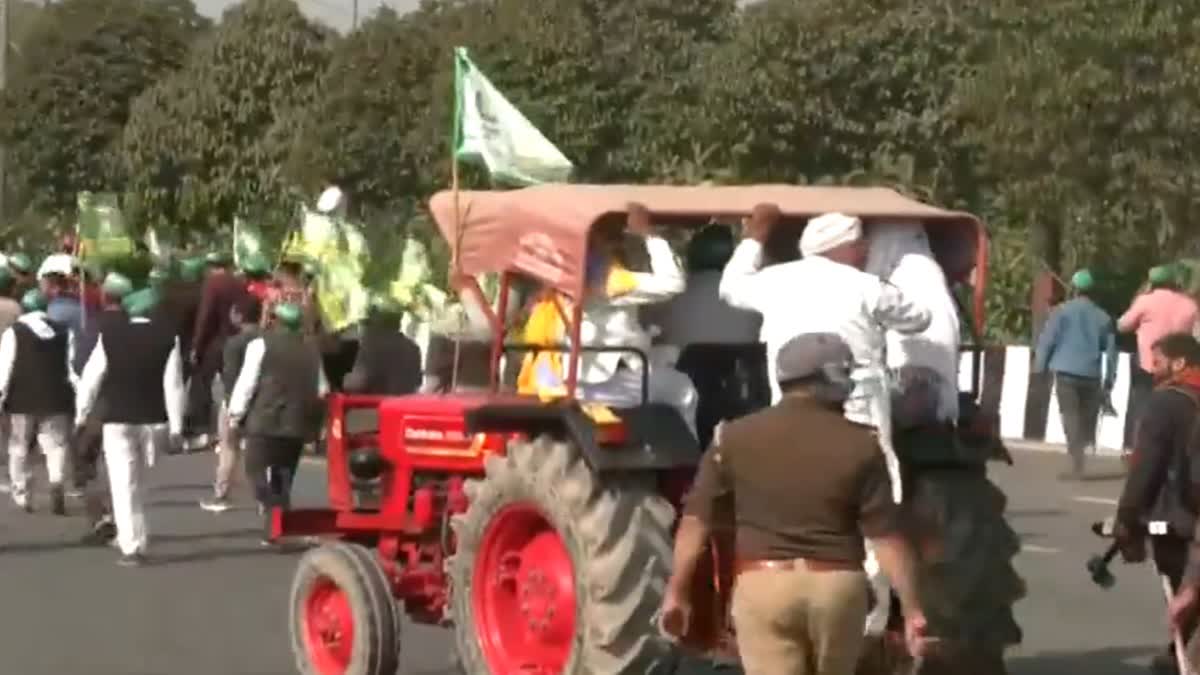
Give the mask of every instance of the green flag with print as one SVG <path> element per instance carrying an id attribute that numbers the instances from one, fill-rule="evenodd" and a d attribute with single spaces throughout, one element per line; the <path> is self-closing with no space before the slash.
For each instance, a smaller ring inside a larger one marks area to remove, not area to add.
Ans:
<path id="1" fill-rule="evenodd" d="M 529 185 L 548 182 L 566 182 L 569 178 L 574 165 L 524 115 L 503 96 L 471 61 L 465 48 L 455 48 L 455 122 L 453 146 L 455 159 L 486 166 L 494 182 L 512 185 Z"/>
<path id="2" fill-rule="evenodd" d="M 79 258 L 84 259 L 107 259 L 123 257 L 131 255 L 135 248 L 133 239 L 129 234 L 116 195 L 111 193 L 94 193 L 85 191 L 77 194 L 78 221 L 77 219 Z"/>

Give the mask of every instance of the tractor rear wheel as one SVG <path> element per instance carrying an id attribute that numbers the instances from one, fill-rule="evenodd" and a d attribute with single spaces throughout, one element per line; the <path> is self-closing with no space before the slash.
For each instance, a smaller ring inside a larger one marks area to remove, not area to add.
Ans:
<path id="1" fill-rule="evenodd" d="M 310 550 L 301 559 L 291 590 L 291 642 L 299 671 L 305 675 L 395 675 L 399 667 L 398 615 L 388 581 L 371 551 L 359 545 L 339 542 Z"/>
<path id="2" fill-rule="evenodd" d="M 487 458 L 485 480 L 468 482 L 469 510 L 452 518 L 457 553 L 449 561 L 453 614 L 458 649 L 464 671 L 472 675 L 511 675 L 519 672 L 546 675 L 605 675 L 654 673 L 665 664 L 672 651 L 653 626 L 668 576 L 674 508 L 658 494 L 653 476 L 596 476 L 573 445 L 540 437 L 532 442 L 511 442 L 506 456 Z"/>

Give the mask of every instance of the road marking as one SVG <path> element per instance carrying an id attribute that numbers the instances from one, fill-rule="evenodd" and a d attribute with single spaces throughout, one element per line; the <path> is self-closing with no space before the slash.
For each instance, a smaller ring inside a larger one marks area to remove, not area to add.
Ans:
<path id="1" fill-rule="evenodd" d="M 1118 505 L 1118 500 L 1114 498 L 1083 496 L 1077 496 L 1072 499 L 1077 502 L 1086 503 L 1100 504 L 1114 506 Z"/>
<path id="2" fill-rule="evenodd" d="M 1025 552 L 1045 554 L 1057 554 L 1062 552 L 1061 549 L 1050 547 L 1046 547 L 1030 544 L 1021 544 L 1021 550 Z"/>

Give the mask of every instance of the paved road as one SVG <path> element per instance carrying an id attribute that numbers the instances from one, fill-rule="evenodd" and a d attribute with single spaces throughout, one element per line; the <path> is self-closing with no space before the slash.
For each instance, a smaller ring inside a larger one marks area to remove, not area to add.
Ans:
<path id="1" fill-rule="evenodd" d="M 153 471 L 150 519 L 156 564 L 139 570 L 116 567 L 114 550 L 76 547 L 79 520 L 56 518 L 44 512 L 26 516 L 0 502 L 0 673 L 21 675 L 286 675 L 293 672 L 287 637 L 286 602 L 295 556 L 265 551 L 257 543 L 255 514 L 246 509 L 212 516 L 194 506 L 206 494 L 211 458 L 207 456 L 167 458 Z M 1141 672 L 1147 656 L 1162 640 L 1162 607 L 1151 572 L 1143 567 L 1117 567 L 1118 587 L 1106 593 L 1093 588 L 1082 569 L 1083 560 L 1102 546 L 1087 530 L 1088 523 L 1109 513 L 1121 483 L 1113 479 L 1063 485 L 1055 480 L 1060 458 L 1038 453 L 1018 453 L 1016 467 L 998 469 L 995 476 L 1010 493 L 1010 511 L 1027 547 L 1018 561 L 1032 592 L 1018 607 L 1027 640 L 1010 658 L 1012 675 L 1059 675 L 1072 672 L 1093 675 L 1131 675 Z M 413 626 L 404 633 L 406 675 L 448 675 L 450 641 L 442 630 Z M 298 502 L 319 502 L 322 492 L 320 465 L 305 465 L 298 487 Z"/>

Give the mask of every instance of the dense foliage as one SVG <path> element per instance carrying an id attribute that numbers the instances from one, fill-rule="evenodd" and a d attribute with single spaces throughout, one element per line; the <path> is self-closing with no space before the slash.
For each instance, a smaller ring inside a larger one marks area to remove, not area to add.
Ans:
<path id="1" fill-rule="evenodd" d="M 988 330 L 996 340 L 1027 337 L 1031 275 L 1048 270 L 1065 279 L 1077 266 L 1096 266 L 1113 309 L 1120 309 L 1149 267 L 1167 257 L 1200 253 L 1200 169 L 1191 158 L 1200 129 L 1200 6 L 1180 0 L 1062 0 L 953 3 L 942 0 L 765 0 L 748 4 L 725 0 L 430 0 L 403 17 L 385 9 L 342 38 L 304 18 L 291 0 L 244 0 L 207 32 L 188 0 L 65 0 L 44 10 L 18 2 L 22 35 L 1 131 L 16 157 L 12 188 L 29 214 L 68 214 L 76 189 L 121 189 L 134 221 L 177 236 L 206 237 L 240 214 L 268 226 L 289 221 L 296 197 L 336 182 L 351 195 L 350 208 L 378 240 L 428 232 L 411 217 L 427 194 L 447 184 L 452 105 L 452 46 L 463 45 L 496 85 L 575 162 L 581 181 L 842 182 L 888 184 L 926 200 L 978 213 L 991 224 L 993 248 Z M 486 176 L 467 170 L 466 185 L 486 185 Z"/>

